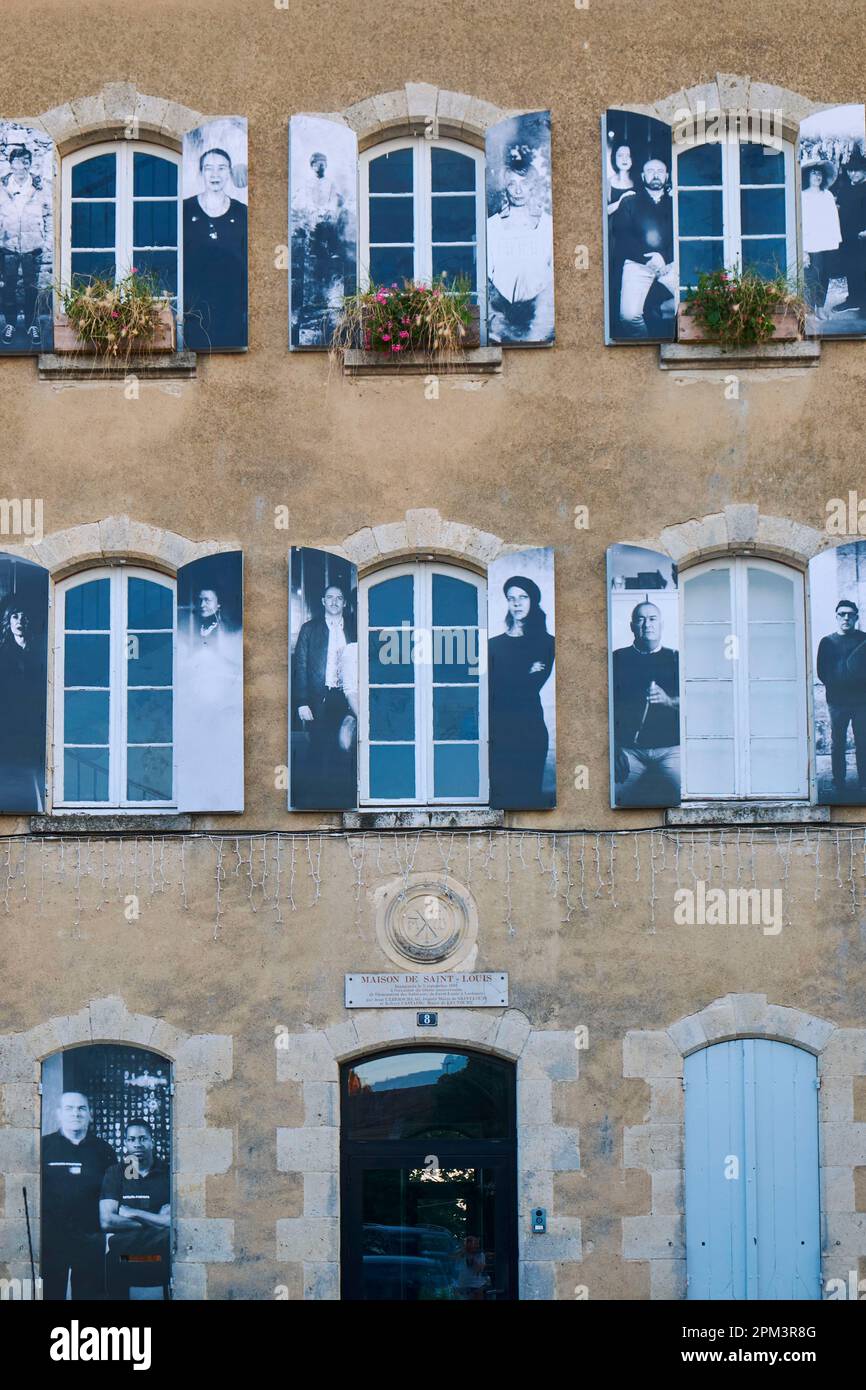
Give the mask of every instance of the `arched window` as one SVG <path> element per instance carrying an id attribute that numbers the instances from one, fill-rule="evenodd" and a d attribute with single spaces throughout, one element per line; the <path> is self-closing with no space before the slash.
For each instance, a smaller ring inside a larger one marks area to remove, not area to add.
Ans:
<path id="1" fill-rule="evenodd" d="M 155 572 L 123 565 L 104 570 L 82 572 L 62 582 L 57 588 L 55 643 L 55 806 L 70 807 L 170 806 L 174 798 L 174 685 L 175 581 Z"/>
<path id="2" fill-rule="evenodd" d="M 785 141 L 771 146 L 748 140 L 719 139 L 679 149 L 675 142 L 675 225 L 677 229 L 678 278 L 681 295 L 697 285 L 699 274 L 724 267 L 755 270 L 768 279 L 795 274 L 798 262 L 794 147 Z"/>
<path id="3" fill-rule="evenodd" d="M 150 1050 L 126 1044 L 98 1043 L 72 1047 L 44 1059 L 41 1075 L 41 1150 L 42 1270 L 45 1299 L 59 1301 L 167 1298 L 170 1283 L 171 1237 L 172 1077 L 168 1059 Z"/>
<path id="4" fill-rule="evenodd" d="M 503 1301 L 516 1298 L 516 1137 L 514 1064 L 501 1058 L 440 1046 L 361 1058 L 343 1065 L 341 1082 L 343 1298 L 355 1300 L 401 1300 Z"/>
<path id="5" fill-rule="evenodd" d="M 683 794 L 690 797 L 801 798 L 808 794 L 808 765 L 803 578 L 799 572 L 777 563 L 751 558 L 734 558 L 710 562 L 682 572 L 682 692 L 685 718 Z"/>
<path id="6" fill-rule="evenodd" d="M 62 247 L 61 270 L 64 285 L 94 277 L 122 279 L 135 268 L 138 273 L 151 274 L 176 307 L 179 280 L 180 230 L 178 213 L 180 156 L 166 147 L 131 141 L 113 141 L 85 147 L 64 159 L 62 169 Z"/>
<path id="7" fill-rule="evenodd" d="M 487 753 L 486 590 L 484 579 L 468 571 L 432 561 L 392 567 L 369 576 L 360 586 L 359 652 L 366 654 L 360 665 L 360 795 L 362 804 L 486 803 L 488 795 Z"/>
<path id="8" fill-rule="evenodd" d="M 485 269 L 485 152 L 454 140 L 417 137 L 378 144 L 361 155 L 361 283 L 401 284 L 406 277 L 429 282 L 445 274 L 448 283 L 459 277 L 469 279 L 474 301 L 484 306 Z"/>

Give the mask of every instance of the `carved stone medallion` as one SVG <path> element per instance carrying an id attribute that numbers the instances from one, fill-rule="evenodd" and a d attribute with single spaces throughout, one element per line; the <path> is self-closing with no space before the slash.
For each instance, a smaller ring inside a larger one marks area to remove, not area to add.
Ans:
<path id="1" fill-rule="evenodd" d="M 375 894 L 375 917 L 378 942 L 385 954 L 395 963 L 417 969 L 451 969 L 475 959 L 478 926 L 476 906 L 469 890 L 447 875 L 422 872 L 414 872 L 383 885 Z"/>

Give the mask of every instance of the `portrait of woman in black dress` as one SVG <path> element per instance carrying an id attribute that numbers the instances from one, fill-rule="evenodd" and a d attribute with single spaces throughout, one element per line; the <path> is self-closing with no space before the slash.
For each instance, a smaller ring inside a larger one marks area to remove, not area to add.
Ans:
<path id="1" fill-rule="evenodd" d="M 490 697 L 491 805 L 500 808 L 532 808 L 553 805 L 553 796 L 544 790 L 544 774 L 549 746 L 549 735 L 539 694 L 553 671 L 555 638 L 548 630 L 538 585 L 528 577 L 519 575 L 510 577 L 502 587 L 508 605 L 504 632 L 488 642 L 488 666 Z"/>
<path id="2" fill-rule="evenodd" d="M 234 349 L 247 347 L 247 258 L 248 210 L 245 203 L 231 196 L 234 185 L 231 156 L 222 148 L 211 148 L 202 153 L 198 161 L 203 190 L 184 200 L 184 345 L 191 350 Z"/>
<path id="3" fill-rule="evenodd" d="M 43 645 L 36 641 L 26 607 L 17 596 L 11 596 L 3 605 L 0 615 L 0 741 L 0 804 L 4 810 L 43 810 L 46 688 L 46 665 Z"/>

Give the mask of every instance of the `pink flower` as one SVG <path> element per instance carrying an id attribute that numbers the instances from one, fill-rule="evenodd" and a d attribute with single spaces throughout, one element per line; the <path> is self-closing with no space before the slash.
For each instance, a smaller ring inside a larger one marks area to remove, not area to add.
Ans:
<path id="1" fill-rule="evenodd" d="M 405 325 L 410 323 L 410 317 L 406 316 L 402 318 L 401 322 Z"/>
<path id="2" fill-rule="evenodd" d="M 382 333 L 382 342 L 391 342 L 391 335 Z"/>
<path id="3" fill-rule="evenodd" d="M 394 344 L 392 347 L 392 352 L 398 352 L 402 351 L 402 345 Z"/>
<path id="4" fill-rule="evenodd" d="M 402 339 L 406 339 L 410 336 L 408 330 L 403 329 L 398 336 Z"/>

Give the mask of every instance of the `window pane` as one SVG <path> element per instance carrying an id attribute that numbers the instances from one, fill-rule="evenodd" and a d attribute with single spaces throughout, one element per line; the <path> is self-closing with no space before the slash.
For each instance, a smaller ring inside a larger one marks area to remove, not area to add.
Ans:
<path id="1" fill-rule="evenodd" d="M 414 624 L 414 581 L 412 575 L 403 575 L 372 585 L 369 590 L 368 607 L 368 619 L 370 627 L 397 626 L 403 623 Z"/>
<path id="2" fill-rule="evenodd" d="M 749 617 L 751 621 L 791 622 L 794 618 L 794 583 L 791 578 L 776 572 L 756 567 L 748 567 L 748 589 Z"/>
<path id="3" fill-rule="evenodd" d="M 723 254 L 723 241 L 699 241 L 693 242 L 681 241 L 679 245 L 680 280 L 681 286 L 696 286 L 700 274 L 722 268 L 724 259 Z"/>
<path id="4" fill-rule="evenodd" d="M 376 799 L 409 799 L 415 796 L 415 745 L 371 745 L 370 750 L 370 796 Z"/>
<path id="5" fill-rule="evenodd" d="M 401 688 L 384 690 L 374 688 L 369 691 L 370 725 L 370 739 L 388 742 L 413 740 L 415 735 L 414 703 L 415 699 L 414 689 Z"/>
<path id="6" fill-rule="evenodd" d="M 369 684 L 410 685 L 414 683 L 414 630 L 404 626 L 399 629 L 389 628 L 368 632 Z"/>
<path id="7" fill-rule="evenodd" d="M 432 270 L 434 279 L 438 279 L 444 274 L 448 285 L 459 277 L 468 280 L 471 290 L 477 290 L 476 252 L 473 246 L 462 247 L 434 246 L 432 250 Z"/>
<path id="8" fill-rule="evenodd" d="M 168 743 L 172 742 L 172 692 L 160 690 L 129 690 L 128 695 L 128 740 L 129 744 Z"/>
<path id="9" fill-rule="evenodd" d="M 752 678 L 770 677 L 777 676 L 783 679 L 793 679 L 796 675 L 795 637 L 793 624 L 761 624 L 749 624 L 749 673 Z"/>
<path id="10" fill-rule="evenodd" d="M 343 1123 L 351 1140 L 442 1138 L 508 1139 L 512 1065 L 495 1057 L 424 1049 L 417 1052 L 400 1052 L 350 1064 Z"/>
<path id="11" fill-rule="evenodd" d="M 73 252 L 71 256 L 71 273 L 73 283 L 78 285 L 87 283 L 96 278 L 115 280 L 115 265 L 113 252 Z"/>
<path id="12" fill-rule="evenodd" d="M 156 629 L 169 629 L 173 627 L 173 593 L 171 589 L 161 584 L 135 577 L 128 579 L 127 598 L 128 622 L 129 630 Z"/>
<path id="13" fill-rule="evenodd" d="M 714 569 L 684 581 L 684 610 L 686 622 L 690 623 L 715 621 L 730 622 L 730 571 L 726 569 Z"/>
<path id="14" fill-rule="evenodd" d="M 172 684 L 172 633 L 156 633 L 129 634 L 127 645 L 127 679 L 129 687 L 168 685 Z"/>
<path id="15" fill-rule="evenodd" d="M 463 687 L 461 688 L 439 687 L 433 689 L 433 723 L 435 740 L 477 740 L 479 736 L 478 709 L 478 688 Z"/>
<path id="16" fill-rule="evenodd" d="M 798 689 L 795 683 L 782 680 L 750 681 L 749 697 L 750 729 L 752 737 L 765 737 L 796 738 L 799 731 Z"/>
<path id="17" fill-rule="evenodd" d="M 108 630 L 110 623 L 110 581 L 105 578 L 81 584 L 67 590 L 65 602 L 65 630 L 70 631 L 93 630 Z"/>
<path id="18" fill-rule="evenodd" d="M 175 247 L 177 243 L 178 211 L 176 203 L 152 202 L 135 202 L 134 207 L 134 247 L 159 246 Z"/>
<path id="19" fill-rule="evenodd" d="M 741 193 L 741 219 L 743 236 L 785 233 L 785 191 L 781 188 L 762 188 L 760 189 L 744 189 Z"/>
<path id="20" fill-rule="evenodd" d="M 133 159 L 134 196 L 176 196 L 178 190 L 177 173 L 177 166 L 172 162 L 151 154 L 135 151 Z"/>
<path id="21" fill-rule="evenodd" d="M 474 196 L 462 197 L 434 197 L 432 201 L 432 236 L 434 241 L 453 242 L 476 241 L 476 201 Z"/>
<path id="22" fill-rule="evenodd" d="M 679 187 L 696 186 L 722 185 L 722 148 L 719 142 L 697 145 L 692 149 L 679 154 L 677 162 L 677 182 Z"/>
<path id="23" fill-rule="evenodd" d="M 478 745 L 435 745 L 434 750 L 434 796 L 439 797 L 471 797 L 479 795 L 479 754 Z"/>
<path id="24" fill-rule="evenodd" d="M 414 250 L 410 247 L 406 248 L 392 247 L 370 247 L 370 279 L 374 285 L 390 285 L 395 283 L 401 287 L 404 280 L 414 278 Z"/>
<path id="25" fill-rule="evenodd" d="M 728 626 L 723 624 L 709 626 L 685 624 L 685 671 L 688 679 L 705 678 L 728 679 L 732 678 L 732 661 L 726 654 L 726 639 L 731 635 Z"/>
<path id="26" fill-rule="evenodd" d="M 722 739 L 712 739 L 702 740 L 688 739 L 686 743 L 687 755 L 687 774 L 688 790 L 691 795 L 719 796 L 734 794 L 734 740 Z"/>
<path id="27" fill-rule="evenodd" d="M 733 682 L 686 682 L 686 725 L 687 735 L 692 738 L 720 735 L 733 737 L 734 731 L 733 704 Z"/>
<path id="28" fill-rule="evenodd" d="M 449 149 L 435 147 L 431 150 L 432 162 L 432 189 L 434 193 L 444 191 L 476 191 L 475 161 L 470 157 Z"/>
<path id="29" fill-rule="evenodd" d="M 405 148 L 378 157 L 369 163 L 369 188 L 371 193 L 400 193 L 413 191 L 413 152 L 411 148 Z"/>
<path id="30" fill-rule="evenodd" d="M 71 176 L 71 197 L 98 198 L 114 197 L 116 193 L 116 156 L 112 153 L 106 153 L 80 162 L 73 166 Z"/>
<path id="31" fill-rule="evenodd" d="M 158 800 L 167 801 L 172 799 L 172 769 L 173 751 L 170 746 L 155 748 L 129 748 L 127 756 L 127 799 L 137 801 Z"/>
<path id="32" fill-rule="evenodd" d="M 743 267 L 751 270 L 766 279 L 773 279 L 780 275 L 785 276 L 787 272 L 787 258 L 788 252 L 787 243 L 784 238 L 757 240 L 744 238 L 742 244 L 742 253 Z"/>
<path id="33" fill-rule="evenodd" d="M 80 691 L 66 691 L 64 698 L 64 742 L 68 744 L 107 744 L 109 740 L 109 691 L 102 692 Z"/>
<path id="34" fill-rule="evenodd" d="M 722 236 L 723 230 L 722 191 L 681 191 L 679 198 L 679 231 L 682 236 Z"/>
<path id="35" fill-rule="evenodd" d="M 452 627 L 478 624 L 478 590 L 475 585 L 450 576 L 434 573 L 432 577 L 432 617 L 434 625 Z"/>
<path id="36" fill-rule="evenodd" d="M 406 197 L 382 198 L 370 197 L 370 243 L 414 243 L 414 199 L 410 196 Z"/>
<path id="37" fill-rule="evenodd" d="M 797 739 L 752 739 L 750 747 L 751 785 L 750 791 L 754 795 L 767 795 L 788 796 L 795 795 L 803 789 L 799 769 L 800 755 Z"/>
<path id="38" fill-rule="evenodd" d="M 785 172 L 784 153 L 771 147 L 749 142 L 740 144 L 740 175 L 742 184 L 767 184 L 772 183 L 781 184 L 785 183 Z"/>
<path id="39" fill-rule="evenodd" d="M 64 686 L 86 686 L 109 687 L 109 635 L 87 635 L 67 634 L 65 638 Z"/>
<path id="40" fill-rule="evenodd" d="M 178 283 L 177 272 L 177 251 L 142 251 L 134 248 L 135 266 L 139 273 L 153 275 L 157 283 L 158 292 L 176 295 Z"/>
<path id="41" fill-rule="evenodd" d="M 436 682 L 477 683 L 480 674 L 481 658 L 480 644 L 482 639 L 479 630 L 474 628 L 436 628 L 433 632 L 433 677 Z"/>
<path id="42" fill-rule="evenodd" d="M 111 202 L 72 203 L 71 246 L 83 248 L 96 247 L 115 247 L 115 204 Z"/>
<path id="43" fill-rule="evenodd" d="M 109 753 L 108 749 L 75 749 L 65 748 L 64 753 L 64 801 L 78 801 L 99 802 L 108 800 L 108 781 Z"/>

